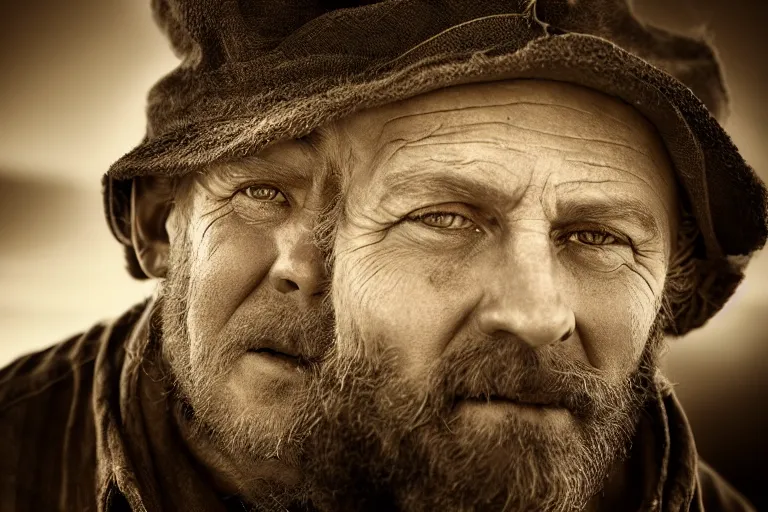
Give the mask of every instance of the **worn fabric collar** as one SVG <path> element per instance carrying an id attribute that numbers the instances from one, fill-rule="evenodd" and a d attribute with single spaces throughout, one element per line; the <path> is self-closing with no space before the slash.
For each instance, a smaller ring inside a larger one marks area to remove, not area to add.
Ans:
<path id="1" fill-rule="evenodd" d="M 97 484 L 99 511 L 121 510 L 120 504 L 126 503 L 133 511 L 178 510 L 224 511 L 225 508 L 205 474 L 192 457 L 178 431 L 174 416 L 174 403 L 167 381 L 159 361 L 159 346 L 154 341 L 152 320 L 157 300 L 153 297 L 146 305 L 142 314 L 125 343 L 121 362 L 114 361 L 108 356 L 113 350 L 103 350 L 97 362 L 97 377 L 100 383 L 94 393 L 94 401 L 108 406 L 94 409 L 103 412 L 97 416 L 97 446 L 99 466 L 97 472 Z"/>

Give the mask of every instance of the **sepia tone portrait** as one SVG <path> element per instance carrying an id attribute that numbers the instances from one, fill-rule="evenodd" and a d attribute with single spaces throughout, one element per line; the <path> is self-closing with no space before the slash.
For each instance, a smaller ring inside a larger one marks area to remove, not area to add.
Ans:
<path id="1" fill-rule="evenodd" d="M 0 510 L 187 511 L 750 511 L 768 508 L 764 410 L 767 258 L 761 251 L 768 235 L 763 81 L 767 72 L 759 45 L 764 15 L 746 2 L 626 0 L 347 0 L 153 0 L 107 4 L 81 0 L 68 7 L 47 1 L 4 8 L 2 186 L 2 343 L 0 353 Z"/>

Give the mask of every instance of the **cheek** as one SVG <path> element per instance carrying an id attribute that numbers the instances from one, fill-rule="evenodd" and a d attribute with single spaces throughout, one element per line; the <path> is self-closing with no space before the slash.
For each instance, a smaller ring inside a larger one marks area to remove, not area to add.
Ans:
<path id="1" fill-rule="evenodd" d="M 275 247 L 274 233 L 258 226 L 245 224 L 236 216 L 230 213 L 211 224 L 207 222 L 199 222 L 191 233 L 191 272 L 187 323 L 193 346 L 202 344 L 194 340 L 209 340 L 222 330 L 238 308 L 265 278 L 274 259 Z"/>
<path id="2" fill-rule="evenodd" d="M 626 269 L 621 269 L 609 275 L 588 279 L 573 278 L 570 286 L 579 337 L 590 364 L 618 378 L 622 378 L 636 367 L 656 315 L 656 303 L 654 293 L 643 281 Z"/>
<path id="3" fill-rule="evenodd" d="M 399 361 L 398 366 L 405 375 L 421 375 L 441 354 L 455 334 L 472 302 L 466 290 L 468 277 L 454 261 L 453 266 L 439 257 L 427 256 L 422 252 L 389 248 L 382 244 L 359 244 L 360 250 L 348 252 L 340 251 L 336 261 L 334 284 L 334 301 L 340 338 L 339 351 L 356 350 L 355 346 L 343 346 L 346 332 L 360 332 L 365 349 L 370 349 L 369 343 L 379 342 L 384 349 L 392 349 Z"/>

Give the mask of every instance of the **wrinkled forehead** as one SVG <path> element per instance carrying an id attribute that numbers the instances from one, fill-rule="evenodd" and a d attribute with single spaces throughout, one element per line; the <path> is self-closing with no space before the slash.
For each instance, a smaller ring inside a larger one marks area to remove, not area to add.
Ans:
<path id="1" fill-rule="evenodd" d="M 337 122 L 336 127 L 358 164 L 353 171 L 376 173 L 385 163 L 402 156 L 418 157 L 442 147 L 449 153 L 468 143 L 483 144 L 509 150 L 527 152 L 532 156 L 551 150 L 575 154 L 597 160 L 605 159 L 626 167 L 632 167 L 638 158 L 646 160 L 646 167 L 660 169 L 651 179 L 660 180 L 659 186 L 669 186 L 670 174 L 664 172 L 669 166 L 666 151 L 654 127 L 635 109 L 618 99 L 590 89 L 562 82 L 535 80 L 515 80 L 452 87 L 381 107 L 362 111 Z"/>

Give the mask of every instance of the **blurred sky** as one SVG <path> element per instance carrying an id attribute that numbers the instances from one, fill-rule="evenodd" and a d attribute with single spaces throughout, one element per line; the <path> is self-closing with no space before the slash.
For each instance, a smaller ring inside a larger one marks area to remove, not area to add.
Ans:
<path id="1" fill-rule="evenodd" d="M 103 219 L 99 180 L 111 162 L 133 147 L 143 137 L 145 96 L 148 89 L 159 77 L 172 69 L 177 61 L 151 20 L 148 1 L 122 0 L 105 2 L 96 0 L 29 0 L 2 6 L 0 40 L 0 208 L 0 287 L 5 293 L 0 294 L 0 365 L 24 351 L 41 347 L 84 328 L 103 317 L 115 315 L 148 293 L 152 285 L 131 280 L 123 270 L 122 250 L 112 239 Z"/>
<path id="2" fill-rule="evenodd" d="M 101 318 L 115 316 L 150 292 L 152 285 L 131 280 L 125 271 L 120 246 L 112 240 L 101 213 L 100 178 L 112 162 L 133 147 L 143 137 L 145 96 L 149 87 L 177 63 L 152 21 L 147 0 L 27 0 L 23 2 L 3 2 L 0 13 L 0 265 L 0 367 L 22 353 L 41 348 L 85 328 Z M 768 478 L 759 455 L 768 453 L 763 395 L 768 392 L 768 272 L 768 252 L 755 257 L 744 283 L 724 310 L 703 329 L 673 343 L 666 365 L 695 429 L 701 451 L 767 511 L 768 500 L 761 490 Z M 743 154 L 764 179 L 768 178 L 768 103 L 765 98 L 768 68 L 764 54 L 765 7 L 751 0 L 636 0 L 638 13 L 660 25 L 684 31 L 706 23 L 721 57 L 732 98 L 731 114 L 726 126 Z"/>

